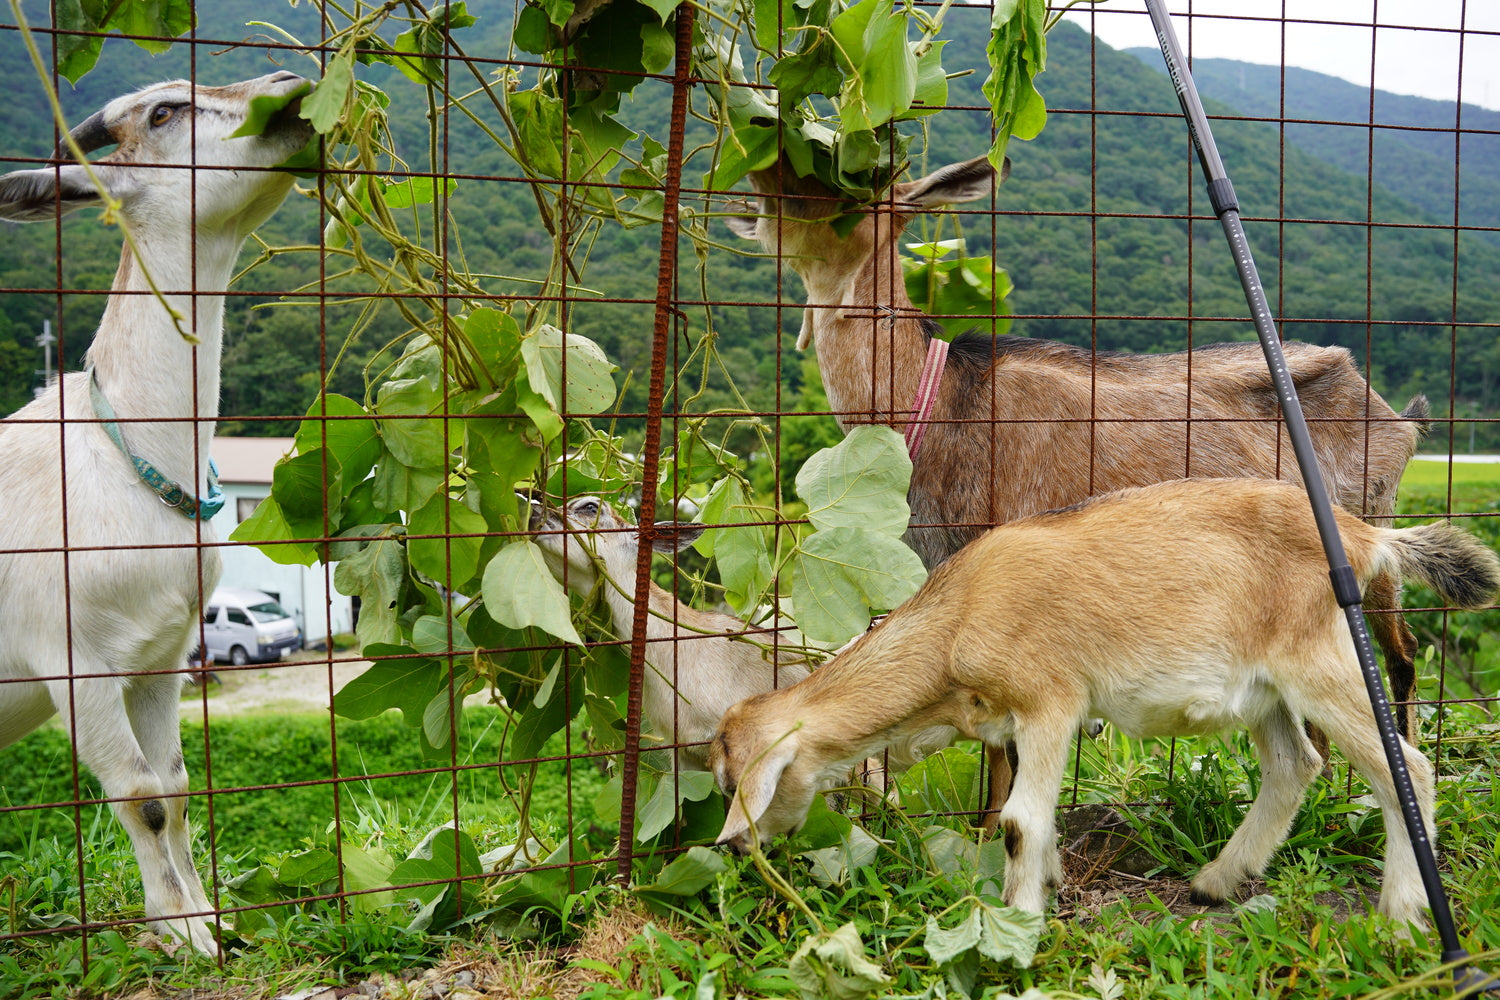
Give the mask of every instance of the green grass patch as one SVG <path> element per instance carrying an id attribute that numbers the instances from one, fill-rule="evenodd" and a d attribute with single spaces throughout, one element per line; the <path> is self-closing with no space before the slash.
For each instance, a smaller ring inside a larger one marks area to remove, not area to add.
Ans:
<path id="1" fill-rule="evenodd" d="M 360 721 L 337 719 L 331 732 L 327 714 L 240 715 L 211 720 L 207 744 L 212 783 L 206 780 L 204 729 L 200 721 L 183 725 L 184 752 L 194 793 L 212 787 L 213 833 L 219 852 L 245 857 L 286 851 L 327 838 L 336 816 L 344 827 L 377 829 L 399 843 L 455 818 L 489 827 L 499 839 L 515 831 L 516 801 L 505 788 L 518 789 L 524 779 L 519 766 L 500 767 L 505 715 L 496 709 L 479 705 L 463 713 L 457 752 L 438 759 L 423 758 L 416 731 L 404 725 L 398 712 Z M 71 746 L 64 731 L 49 725 L 0 754 L 0 803 L 24 807 L 101 798 L 99 783 L 84 769 L 75 797 Z M 575 800 L 589 808 L 603 781 L 593 763 L 554 761 L 541 765 L 532 790 L 531 818 L 545 829 L 562 829 L 585 816 L 576 808 L 569 814 L 569 784 Z M 74 809 L 51 806 L 0 813 L 0 852 L 26 853 L 41 839 L 71 844 L 75 837 Z M 190 809 L 196 832 L 206 835 L 209 795 L 194 795 Z M 82 806 L 77 813 L 86 830 L 94 827 L 105 806 Z M 543 756 L 562 756 L 567 749 L 561 732 L 543 749 Z"/>
<path id="2" fill-rule="evenodd" d="M 1418 457 L 1408 464 L 1402 478 L 1398 508 L 1403 514 L 1408 513 L 1408 500 L 1414 498 L 1446 500 L 1451 480 L 1454 512 L 1496 509 L 1496 502 L 1500 500 L 1500 462 L 1453 462 L 1425 459 Z"/>

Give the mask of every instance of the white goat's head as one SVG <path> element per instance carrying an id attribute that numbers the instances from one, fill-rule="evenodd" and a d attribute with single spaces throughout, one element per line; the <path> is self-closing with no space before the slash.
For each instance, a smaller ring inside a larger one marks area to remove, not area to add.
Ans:
<path id="1" fill-rule="evenodd" d="M 530 529 L 539 533 L 536 540 L 546 554 L 553 573 L 575 592 L 587 593 L 595 587 L 598 577 L 597 566 L 601 564 L 610 578 L 623 585 L 634 578 L 639 536 L 636 525 L 623 517 L 597 496 L 580 496 L 567 501 L 561 510 L 546 507 L 534 500 L 531 505 Z M 695 540 L 705 530 L 703 525 L 665 521 L 656 522 L 652 548 L 656 552 L 671 553 Z"/>
<path id="2" fill-rule="evenodd" d="M 271 170 L 302 149 L 313 135 L 310 125 L 298 117 L 301 101 L 294 101 L 274 114 L 261 134 L 230 138 L 246 121 L 254 97 L 285 97 L 309 86 L 308 81 L 287 71 L 226 86 L 205 88 L 183 80 L 161 83 L 115 99 L 70 132 L 84 154 L 115 144 L 114 152 L 90 165 L 104 191 L 121 203 L 126 220 L 137 227 L 165 225 L 185 230 L 188 224 L 241 239 L 266 220 L 282 201 L 294 180 L 289 173 Z M 0 218 L 22 222 L 47 220 L 62 212 L 102 203 L 99 190 L 82 165 L 71 161 L 60 166 L 14 172 L 0 177 Z M 56 152 L 57 159 L 72 160 L 72 152 L 65 140 Z"/>

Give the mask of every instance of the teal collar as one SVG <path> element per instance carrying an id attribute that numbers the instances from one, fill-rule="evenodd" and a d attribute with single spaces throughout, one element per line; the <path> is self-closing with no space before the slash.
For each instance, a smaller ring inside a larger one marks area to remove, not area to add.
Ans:
<path id="1" fill-rule="evenodd" d="M 218 513 L 224 505 L 225 500 L 219 485 L 216 464 L 209 458 L 208 496 L 202 499 L 185 490 L 177 483 L 168 479 L 148 461 L 131 453 L 125 443 L 116 419 L 116 415 L 98 384 L 94 371 L 91 365 L 87 370 L 93 407 L 96 416 L 103 421 L 102 426 L 111 439 L 132 464 L 142 482 L 156 494 L 166 506 L 175 509 L 188 518 L 206 521 Z"/>

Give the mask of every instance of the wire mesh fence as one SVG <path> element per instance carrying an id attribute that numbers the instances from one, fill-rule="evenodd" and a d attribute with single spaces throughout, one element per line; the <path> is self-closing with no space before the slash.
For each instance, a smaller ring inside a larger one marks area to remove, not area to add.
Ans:
<path id="1" fill-rule="evenodd" d="M 224 2 L 191 18 L 23 25 L 18 7 L 0 28 L 0 61 L 12 86 L 0 164 L 36 172 L 28 227 L 7 227 L 0 361 L 14 476 L 0 538 L 0 738 L 14 743 L 56 710 L 65 722 L 11 748 L 0 825 L 16 891 L 4 946 L 123 928 L 146 915 L 197 914 L 171 928 L 202 949 L 256 938 L 315 908 L 441 929 L 474 915 L 556 908 L 585 885 L 617 876 L 668 894 L 699 875 L 726 808 L 704 763 L 717 716 L 742 696 L 795 682 L 912 592 L 931 567 L 992 524 L 1164 477 L 1296 473 L 1263 371 L 1224 365 L 1254 334 L 1160 59 L 1130 48 L 1151 36 L 1143 10 L 1074 10 L 1047 32 L 1044 125 L 994 95 L 1021 91 L 991 6 L 921 4 L 814 33 L 802 7 L 780 11 L 782 33 L 732 7 L 614 3 L 565 14 L 538 6 L 348 8 Z M 1401 480 L 1400 516 L 1449 516 L 1493 544 L 1500 534 L 1494 482 L 1479 459 L 1498 447 L 1495 146 L 1500 127 L 1486 84 L 1500 22 L 1467 6 L 1455 17 L 1371 9 L 1315 19 L 1280 3 L 1250 12 L 1186 4 L 1183 30 L 1284 336 L 1351 354 L 1320 353 L 1302 389 L 1319 405 L 1357 368 L 1355 410 L 1309 407 L 1315 434 L 1345 450 L 1335 494 L 1373 518 Z M 1415 726 L 1440 772 L 1463 773 L 1495 710 L 1493 614 L 1456 612 L 1415 589 L 1403 597 L 1416 648 Z M 1109 733 L 1078 739 L 1065 805 L 1151 806 L 1148 774 L 1198 785 L 1205 799 L 1243 801 L 1248 743 L 1145 745 Z M 990 779 L 969 744 L 890 778 L 908 815 L 980 822 Z M 120 453 L 138 453 L 193 497 L 226 501 L 213 521 L 163 512 Z M 1416 395 L 1430 403 L 1422 460 L 1390 469 L 1383 438 Z M 1445 100 L 1388 92 L 1386 66 L 1410 60 L 1452 81 Z M 181 87 L 115 100 L 172 75 L 206 88 L 264 76 L 269 82 L 214 98 Z M 920 391 L 928 344 L 953 342 L 932 411 Z M 1376 632 L 1404 642 L 1391 601 L 1369 608 Z M 844 805 L 878 830 L 888 816 L 870 792 Z M 1178 810 L 1169 817 L 1187 842 L 1223 840 Z M 109 145 L 109 165 L 75 175 L 77 154 Z M 167 872 L 204 888 L 203 898 L 166 896 Z M 1343 80 L 1306 69 L 1319 47 Z M 844 829 L 821 802 L 811 826 Z M 269 161 L 234 157 L 282 141 Z"/>

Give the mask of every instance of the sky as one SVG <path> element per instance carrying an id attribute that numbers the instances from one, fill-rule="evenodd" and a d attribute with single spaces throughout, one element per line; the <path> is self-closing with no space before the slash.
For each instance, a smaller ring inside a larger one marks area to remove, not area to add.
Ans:
<path id="1" fill-rule="evenodd" d="M 1500 111 L 1500 0 L 1166 0 L 1180 45 L 1190 58 L 1223 58 L 1261 64 L 1294 66 L 1328 74 L 1364 86 L 1373 86 L 1393 93 L 1454 101 L 1461 91 L 1463 102 Z M 1066 15 L 1114 48 L 1159 47 L 1143 0 L 1105 0 L 1091 9 L 1083 4 Z M 1462 81 L 1458 71 L 1462 44 Z"/>

